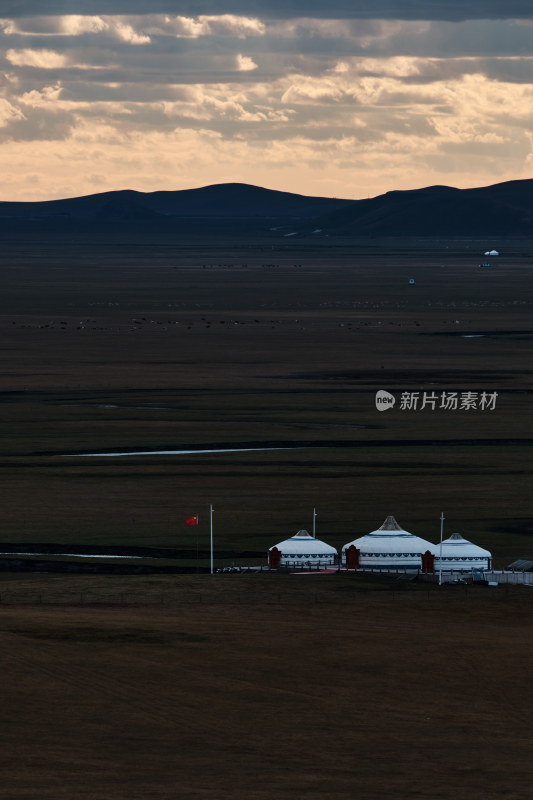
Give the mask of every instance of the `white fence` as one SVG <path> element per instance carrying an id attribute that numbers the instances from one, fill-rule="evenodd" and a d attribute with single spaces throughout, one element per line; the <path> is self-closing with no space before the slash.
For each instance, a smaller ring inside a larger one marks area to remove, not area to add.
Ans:
<path id="1" fill-rule="evenodd" d="M 533 585 L 533 572 L 498 571 L 492 570 L 494 571 L 485 571 L 484 576 L 486 580 L 500 583 L 511 584 L 522 584 Z"/>
<path id="2" fill-rule="evenodd" d="M 471 572 L 463 571 L 442 571 L 442 583 L 466 582 L 470 583 L 472 579 L 477 580 L 481 578 L 486 581 L 500 584 L 529 585 L 533 586 L 533 572 L 498 571 L 496 570 L 484 571 L 477 571 L 473 576 Z M 421 579 L 431 582 L 438 582 L 439 578 L 439 571 L 432 573 L 420 574 Z"/>
<path id="3" fill-rule="evenodd" d="M 533 586 L 533 572 L 527 572 L 499 570 L 477 570 L 474 579 L 482 576 L 484 580 L 503 584 L 524 585 L 529 585 Z M 410 570 L 401 568 L 397 569 L 378 569 L 365 567 L 357 571 L 396 574 L 417 575 L 429 582 L 434 582 L 439 580 L 439 569 L 432 573 L 423 573 L 418 570 Z M 448 570 L 442 570 L 442 579 L 444 583 L 466 581 L 470 582 L 473 573 L 468 571 Z"/>

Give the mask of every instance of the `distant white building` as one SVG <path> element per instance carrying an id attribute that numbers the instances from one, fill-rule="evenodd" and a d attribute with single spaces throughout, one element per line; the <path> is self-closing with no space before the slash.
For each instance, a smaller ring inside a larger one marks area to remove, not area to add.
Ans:
<path id="1" fill-rule="evenodd" d="M 350 568 L 375 568 L 388 569 L 393 568 L 422 569 L 422 556 L 427 552 L 432 553 L 432 544 L 401 528 L 393 516 L 388 516 L 380 528 L 354 540 L 343 546 L 342 551 L 342 563 Z"/>
<path id="2" fill-rule="evenodd" d="M 269 566 L 273 568 L 282 567 L 299 567 L 323 565 L 324 566 L 333 565 L 338 554 L 336 549 L 324 542 L 311 536 L 307 531 L 302 529 L 290 538 L 279 543 L 268 550 Z"/>
<path id="3" fill-rule="evenodd" d="M 459 533 L 453 533 L 450 537 L 442 542 L 442 570 L 456 570 L 469 571 L 473 569 L 490 569 L 492 556 L 490 552 L 478 546 L 467 540 Z M 431 546 L 431 551 L 434 555 L 434 565 L 435 571 L 441 570 L 440 544 Z"/>

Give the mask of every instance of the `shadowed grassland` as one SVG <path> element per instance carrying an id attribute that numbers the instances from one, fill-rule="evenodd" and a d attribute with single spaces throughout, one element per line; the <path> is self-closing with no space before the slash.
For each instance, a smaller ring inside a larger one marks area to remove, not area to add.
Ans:
<path id="1" fill-rule="evenodd" d="M 0 257 L 0 474 L 3 488 L 2 541 L 12 543 L 169 548 L 205 564 L 209 538 L 207 509 L 214 504 L 216 563 L 264 557 L 267 547 L 311 523 L 313 506 L 319 511 L 317 534 L 336 546 L 377 527 L 390 512 L 408 529 L 436 543 L 443 509 L 447 528 L 490 548 L 500 565 L 533 551 L 531 499 L 532 246 L 508 241 L 491 269 L 477 267 L 490 243 L 281 244 L 273 239 L 252 243 L 185 241 L 179 246 L 5 246 Z M 2 668 L 3 792 L 8 798 L 138 800 L 148 798 L 347 798 L 469 798 L 524 800 L 530 797 L 532 598 L 530 587 L 471 588 L 426 586 L 377 576 L 220 575 L 216 576 L 4 575 L 0 579 L 0 633 Z M 403 411 L 398 408 L 401 392 L 498 391 L 494 412 Z M 227 454 L 83 459 L 78 453 L 134 449 L 177 449 L 229 444 L 280 443 L 299 449 Z M 373 403 L 377 389 L 389 389 L 398 399 L 395 409 L 380 414 Z M 186 528 L 184 519 L 199 513 L 198 529 Z"/>
<path id="2" fill-rule="evenodd" d="M 273 589 L 292 583 L 288 604 L 245 599 L 254 582 L 243 576 L 217 576 L 213 579 L 134 579 L 136 586 L 176 593 L 176 601 L 158 606 L 120 607 L 105 603 L 105 583 L 93 587 L 105 604 L 91 606 L 0 606 L 0 633 L 4 698 L 2 705 L 3 744 L 1 754 L 4 794 L 11 798 L 132 798 L 345 798 L 420 797 L 529 798 L 529 756 L 532 739 L 529 668 L 533 654 L 530 626 L 533 591 L 527 589 L 402 591 L 353 589 L 353 581 L 316 577 L 263 576 Z M 84 579 L 40 577 L 24 582 L 41 590 L 81 588 Z M 111 578 L 106 590 L 125 592 L 133 579 Z M 190 605 L 178 596 L 201 588 L 204 602 Z"/>
<path id="3" fill-rule="evenodd" d="M 531 244 L 508 242 L 490 269 L 478 268 L 485 243 L 372 243 L 325 247 L 306 243 L 287 245 L 268 240 L 251 244 L 187 243 L 182 246 L 6 246 L 0 261 L 1 401 L 0 470 L 4 492 L 2 541 L 189 548 L 191 558 L 208 547 L 207 508 L 215 505 L 216 547 L 220 552 L 255 553 L 259 559 L 268 546 L 311 522 L 312 507 L 318 507 L 318 533 L 336 546 L 379 526 L 386 514 L 393 513 L 407 529 L 437 542 L 440 510 L 445 510 L 447 531 L 457 530 L 492 550 L 499 565 L 533 552 L 530 491 L 533 316 Z M 498 391 L 495 411 L 399 410 L 401 392 Z M 80 459 L 76 453 L 134 449 L 169 449 L 273 442 L 298 449 L 236 454 Z M 381 387 L 395 393 L 397 406 L 385 414 L 375 410 L 374 395 Z M 184 519 L 192 513 L 201 514 L 198 531 L 185 528 Z"/>

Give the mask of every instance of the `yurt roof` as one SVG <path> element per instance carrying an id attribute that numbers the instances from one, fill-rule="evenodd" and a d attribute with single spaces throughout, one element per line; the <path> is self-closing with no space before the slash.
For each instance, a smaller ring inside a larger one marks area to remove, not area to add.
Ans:
<path id="1" fill-rule="evenodd" d="M 283 555 L 307 553 L 312 554 L 337 554 L 337 550 L 323 541 L 315 538 L 309 534 L 307 530 L 302 529 L 290 538 L 278 543 L 275 547 L 282 552 Z"/>
<path id="2" fill-rule="evenodd" d="M 448 538 L 442 541 L 442 553 L 443 557 L 455 557 L 459 558 L 478 557 L 491 557 L 491 553 L 487 550 L 478 546 L 467 540 L 459 533 L 454 533 Z M 436 556 L 440 556 L 440 544 L 432 545 L 432 551 Z"/>
<path id="3" fill-rule="evenodd" d="M 432 544 L 405 530 L 401 527 L 393 516 L 389 515 L 381 526 L 377 529 L 344 545 L 343 549 L 349 548 L 351 544 L 362 551 L 373 552 L 386 552 L 390 553 L 405 552 L 413 553 L 416 552 L 423 553 L 432 548 Z"/>

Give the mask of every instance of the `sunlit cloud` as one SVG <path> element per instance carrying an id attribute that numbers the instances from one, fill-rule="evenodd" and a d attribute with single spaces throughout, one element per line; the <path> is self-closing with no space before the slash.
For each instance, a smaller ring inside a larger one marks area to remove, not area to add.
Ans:
<path id="1" fill-rule="evenodd" d="M 24 118 L 24 116 L 20 109 L 15 107 L 5 99 L 0 98 L 0 127 L 4 127 L 15 120 Z"/>
<path id="2" fill-rule="evenodd" d="M 61 16 L 44 16 L 24 18 L 14 20 L 8 19 L 0 19 L 0 27 L 6 35 L 35 36 L 77 36 L 87 33 L 97 33 L 106 29 L 107 26 L 101 16 L 66 15 Z"/>
<path id="3" fill-rule="evenodd" d="M 228 14 L 220 15 L 201 15 L 194 18 L 179 16 L 173 18 L 165 17 L 165 29 L 161 32 L 174 31 L 177 36 L 197 37 L 202 36 L 230 36 L 242 39 L 251 36 L 263 36 L 266 31 L 266 26 L 260 19 Z"/>
<path id="4" fill-rule="evenodd" d="M 273 106 L 257 103 L 253 92 L 247 92 L 229 85 L 215 85 L 208 87 L 187 87 L 178 101 L 162 103 L 165 115 L 171 119 L 198 120 L 214 122 L 218 120 L 230 120 L 259 123 L 270 122 L 279 123 L 288 122 L 293 112 L 277 109 Z"/>
<path id="5" fill-rule="evenodd" d="M 0 27 L 6 35 L 33 36 L 80 36 L 86 34 L 96 34 L 106 31 L 134 44 L 147 43 L 151 40 L 148 32 L 163 36 L 173 36 L 189 38 L 196 38 L 202 36 L 215 36 L 243 38 L 264 35 L 267 29 L 266 25 L 257 18 L 231 14 L 209 15 L 201 15 L 193 17 L 161 15 L 154 14 L 143 16 L 134 15 L 128 16 L 100 15 L 96 16 L 73 15 L 28 17 L 16 19 L 0 19 Z"/>
<path id="6" fill-rule="evenodd" d="M 67 15 L 57 17 L 58 32 L 68 36 L 76 36 L 88 33 L 98 33 L 106 29 L 106 23 L 101 17 L 95 16 Z"/>
<path id="7" fill-rule="evenodd" d="M 113 188 L 174 189 L 227 180 L 240 180 L 292 191 L 361 197 L 393 189 L 444 183 L 466 186 L 528 176 L 533 162 L 533 58 L 530 44 L 531 20 L 482 19 L 454 22 L 464 11 L 457 1 L 448 22 L 434 21 L 439 3 L 430 4 L 435 13 L 427 19 L 370 19 L 359 0 L 344 3 L 345 16 L 334 16 L 335 6 L 315 8 L 312 3 L 299 15 L 260 13 L 260 3 L 224 5 L 219 14 L 199 14 L 184 2 L 179 14 L 163 13 L 157 5 L 147 14 L 134 2 L 110 3 L 106 13 L 80 13 L 83 6 L 76 0 L 76 14 L 46 15 L 34 2 L 32 14 L 0 20 L 0 38 L 5 48 L 0 65 L 0 162 L 3 199 L 59 196 Z"/>
<path id="8" fill-rule="evenodd" d="M 243 72 L 252 71 L 258 68 L 258 65 L 254 62 L 252 58 L 246 56 L 239 53 L 236 57 L 237 70 Z"/>
<path id="9" fill-rule="evenodd" d="M 150 42 L 150 37 L 144 34 L 137 33 L 132 26 L 119 20 L 114 27 L 117 37 L 121 40 L 135 45 L 146 44 Z"/>
<path id="10" fill-rule="evenodd" d="M 34 90 L 24 93 L 20 98 L 20 102 L 31 107 L 46 107 L 50 106 L 57 107 L 57 103 L 60 99 L 62 91 L 60 83 L 54 85 L 43 87 L 43 90 Z"/>
<path id="11" fill-rule="evenodd" d="M 68 57 L 64 54 L 45 49 L 36 50 L 30 49 L 19 50 L 11 49 L 6 52 L 6 59 L 14 66 L 27 66 L 42 69 L 50 69 L 66 67 L 68 64 Z"/>
<path id="12" fill-rule="evenodd" d="M 94 64 L 87 64 L 77 60 L 77 57 L 73 54 L 59 52 L 46 49 L 35 49 L 27 48 L 22 50 L 10 49 L 5 54 L 6 59 L 12 65 L 16 67 L 29 67 L 38 70 L 60 70 L 64 69 L 75 70 L 99 70 L 104 69 L 104 65 Z M 18 82 L 18 76 L 15 76 L 14 82 Z"/>
<path id="13" fill-rule="evenodd" d="M 105 32 L 125 42 L 132 44 L 146 44 L 150 42 L 150 36 L 136 30 L 124 17 L 97 16 L 64 15 L 55 17 L 41 17 L 23 18 L 19 20 L 0 20 L 0 25 L 5 35 L 11 36 L 15 35 L 37 37 L 76 37 L 88 34 L 97 34 Z"/>

